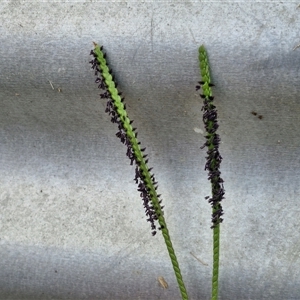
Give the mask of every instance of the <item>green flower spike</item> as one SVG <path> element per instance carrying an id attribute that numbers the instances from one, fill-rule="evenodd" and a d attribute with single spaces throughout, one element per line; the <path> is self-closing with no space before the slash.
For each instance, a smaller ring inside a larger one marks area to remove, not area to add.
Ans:
<path id="1" fill-rule="evenodd" d="M 220 178 L 221 173 L 219 169 L 222 158 L 219 152 L 220 137 L 216 132 L 219 126 L 217 122 L 217 111 L 215 106 L 213 103 L 214 98 L 212 95 L 211 87 L 214 86 L 210 80 L 209 65 L 206 51 L 203 45 L 199 47 L 199 61 L 202 80 L 196 88 L 198 91 L 202 85 L 203 94 L 200 95 L 203 100 L 204 104 L 202 108 L 203 114 L 203 120 L 206 130 L 206 142 L 201 148 L 207 147 L 207 161 L 205 166 L 205 170 L 208 170 L 209 174 L 208 178 L 211 182 L 212 190 L 212 197 L 207 196 L 206 198 L 212 206 L 212 211 L 213 245 L 213 266 L 212 289 L 212 300 L 218 300 L 218 285 L 219 263 L 219 251 L 220 229 L 220 223 L 224 220 L 220 217 L 224 214 L 221 203 L 225 193 L 221 176 Z"/>
<path id="2" fill-rule="evenodd" d="M 94 42 L 95 49 L 90 52 L 94 57 L 91 63 L 97 77 L 96 82 L 99 88 L 105 91 L 99 97 L 108 99 L 107 104 L 106 111 L 111 117 L 111 121 L 118 124 L 118 131 L 116 135 L 120 138 L 121 142 L 127 146 L 127 155 L 131 162 L 132 166 L 134 162 L 136 166 L 134 179 L 138 186 L 138 190 L 143 201 L 147 220 L 151 223 L 152 235 L 156 235 L 156 227 L 155 222 L 158 222 L 160 227 L 157 229 L 161 230 L 169 253 L 182 298 L 183 299 L 188 299 L 186 289 L 184 284 L 179 266 L 171 241 L 169 233 L 164 217 L 162 209 L 160 195 L 157 194 L 157 183 L 153 174 L 150 173 L 152 169 L 147 166 L 148 160 L 144 154 L 145 148 L 141 149 L 137 136 L 136 128 L 132 128 L 132 122 L 129 118 L 126 111 L 126 106 L 124 103 L 124 98 L 121 98 L 121 93 L 119 93 L 111 71 L 108 67 L 105 57 L 101 47 Z"/>

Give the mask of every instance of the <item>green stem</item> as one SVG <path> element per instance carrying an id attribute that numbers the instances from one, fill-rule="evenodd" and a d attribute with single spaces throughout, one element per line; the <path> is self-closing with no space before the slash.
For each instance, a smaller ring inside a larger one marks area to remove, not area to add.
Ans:
<path id="1" fill-rule="evenodd" d="M 120 96 L 115 83 L 106 62 L 105 56 L 100 47 L 94 42 L 95 47 L 93 51 L 101 70 L 101 74 L 114 105 L 116 111 L 124 129 L 127 137 L 130 142 L 132 150 L 134 154 L 136 162 L 142 175 L 143 181 L 147 188 L 147 192 L 151 201 L 166 244 L 167 248 L 175 274 L 181 294 L 183 300 L 187 300 L 188 298 L 187 292 L 184 284 L 179 266 L 171 240 L 160 203 L 159 196 L 156 191 L 155 183 L 147 165 L 147 161 L 144 156 L 137 138 L 137 135 L 132 127 L 132 123 L 127 114 L 125 106 Z"/>
<path id="2" fill-rule="evenodd" d="M 187 292 L 184 283 L 179 266 L 171 240 L 168 230 L 166 226 L 164 218 L 161 221 L 159 218 L 159 221 L 160 225 L 164 225 L 165 226 L 162 230 L 162 232 L 167 248 L 172 264 L 177 281 L 181 294 L 182 299 L 187 300 L 188 298 Z"/>
<path id="3" fill-rule="evenodd" d="M 212 286 L 212 295 L 211 299 L 213 300 L 217 300 L 218 298 L 218 285 L 219 265 L 219 252 L 220 246 L 219 248 L 220 230 L 220 224 L 217 225 L 217 226 L 213 228 L 213 267 Z"/>

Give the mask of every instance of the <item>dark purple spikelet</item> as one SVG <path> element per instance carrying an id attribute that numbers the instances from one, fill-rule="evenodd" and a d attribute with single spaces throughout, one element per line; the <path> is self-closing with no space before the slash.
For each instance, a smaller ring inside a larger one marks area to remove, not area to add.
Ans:
<path id="1" fill-rule="evenodd" d="M 156 221 L 158 220 L 158 216 L 152 204 L 151 198 L 147 187 L 145 181 L 145 177 L 142 173 L 140 166 L 140 161 L 136 158 L 129 139 L 124 128 L 112 99 L 108 90 L 105 82 L 100 70 L 100 66 L 95 54 L 93 50 L 89 53 L 94 56 L 94 59 L 90 61 L 91 68 L 95 70 L 95 76 L 97 76 L 95 83 L 97 83 L 99 89 L 104 90 L 100 95 L 100 99 L 107 99 L 107 103 L 106 105 L 105 112 L 109 114 L 112 123 L 117 123 L 118 127 L 118 131 L 116 135 L 120 140 L 123 144 L 127 146 L 126 156 L 129 158 L 131 166 L 135 163 L 135 176 L 134 180 L 138 187 L 137 189 L 140 193 L 140 197 L 142 198 L 146 216 L 148 221 L 151 225 L 152 235 L 155 236 L 157 232 L 156 227 Z M 150 176 L 151 178 L 153 186 L 157 189 L 154 174 Z M 133 128 L 136 137 L 138 136 L 137 128 Z M 120 100 L 124 105 L 124 109 L 126 109 L 126 106 L 124 102 L 124 97 Z M 143 159 L 147 158 L 147 154 L 143 154 Z M 111 68 L 108 72 L 113 76 Z M 141 151 L 145 152 L 146 148 L 142 148 Z M 118 94 L 120 96 L 123 94 L 119 91 Z M 130 120 L 130 124 L 132 124 L 134 120 Z M 145 163 L 148 164 L 148 159 L 146 159 Z M 152 169 L 153 168 L 149 168 L 149 174 Z M 158 202 L 161 203 L 162 199 Z M 104 54 L 105 59 L 106 54 Z M 117 83 L 114 84 L 117 86 Z M 140 142 L 137 143 L 140 145 Z"/>
<path id="2" fill-rule="evenodd" d="M 201 98 L 203 98 L 203 102 L 204 104 L 201 110 L 203 111 L 203 120 L 207 134 L 206 136 L 206 141 L 201 148 L 207 147 L 207 152 L 205 168 L 208 172 L 208 178 L 212 185 L 212 196 L 207 196 L 205 197 L 211 205 L 213 209 L 212 217 L 212 221 L 213 225 L 210 227 L 214 229 L 217 225 L 223 221 L 222 217 L 223 213 L 221 202 L 224 198 L 225 191 L 223 185 L 223 180 L 221 177 L 220 166 L 222 158 L 219 152 L 220 137 L 216 132 L 219 126 L 217 122 L 217 111 L 215 105 L 212 103 L 215 97 L 201 94 Z M 213 84 L 209 84 L 209 86 L 214 86 Z M 196 89 L 199 87 L 197 85 Z"/>

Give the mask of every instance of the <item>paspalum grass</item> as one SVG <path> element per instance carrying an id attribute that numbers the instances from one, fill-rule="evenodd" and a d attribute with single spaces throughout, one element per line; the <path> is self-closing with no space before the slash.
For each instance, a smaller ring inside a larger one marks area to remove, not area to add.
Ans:
<path id="1" fill-rule="evenodd" d="M 94 70 L 97 77 L 95 81 L 103 92 L 100 95 L 100 97 L 107 100 L 106 112 L 110 115 L 112 123 L 116 123 L 118 127 L 118 131 L 116 135 L 127 148 L 126 154 L 130 161 L 131 165 L 135 164 L 135 181 L 138 186 L 138 190 L 142 199 L 147 219 L 151 223 L 152 236 L 157 233 L 157 222 L 159 225 L 158 229 L 162 232 L 173 267 L 178 284 L 181 293 L 182 299 L 188 299 L 187 291 L 184 284 L 179 266 L 171 240 L 162 209 L 163 209 L 161 197 L 157 192 L 157 183 L 154 174 L 151 174 L 152 168 L 148 168 L 148 160 L 145 152 L 146 148 L 141 148 L 141 145 L 137 138 L 138 134 L 137 129 L 132 127 L 133 121 L 129 119 L 126 109 L 126 105 L 121 97 L 121 93 L 117 90 L 117 85 L 112 74 L 112 70 L 108 66 L 106 60 L 106 56 L 103 52 L 101 47 L 94 42 L 94 49 L 90 53 L 95 57 L 90 62 Z"/>
<path id="2" fill-rule="evenodd" d="M 213 265 L 212 288 L 212 300 L 218 300 L 218 287 L 219 265 L 220 234 L 220 224 L 223 220 L 222 216 L 223 212 L 221 202 L 224 198 L 225 191 L 223 185 L 223 180 L 221 177 L 220 166 L 222 159 L 219 150 L 220 136 L 216 133 L 219 126 L 217 120 L 217 111 L 213 102 L 214 98 L 210 87 L 215 86 L 211 83 L 207 53 L 203 45 L 199 49 L 199 59 L 200 71 L 202 79 L 196 87 L 198 91 L 202 86 L 202 94 L 200 94 L 204 104 L 202 108 L 203 114 L 203 120 L 206 131 L 206 142 L 201 148 L 207 147 L 207 152 L 205 170 L 208 170 L 209 175 L 208 178 L 210 180 L 212 189 L 212 197 L 207 196 L 205 197 L 212 206 L 212 224 L 211 228 L 213 228 Z"/>
<path id="3" fill-rule="evenodd" d="M 116 123 L 118 127 L 118 131 L 116 135 L 127 148 L 126 154 L 130 161 L 131 165 L 135 164 L 135 175 L 134 180 L 138 186 L 138 190 L 143 201 L 146 216 L 151 225 L 152 235 L 156 235 L 158 222 L 158 229 L 162 232 L 173 267 L 180 291 L 182 299 L 188 299 L 187 291 L 184 284 L 179 266 L 171 240 L 164 216 L 161 195 L 157 194 L 157 183 L 154 174 L 151 173 L 152 169 L 148 167 L 148 159 L 145 153 L 146 148 L 141 148 L 141 144 L 137 138 L 138 134 L 137 129 L 132 126 L 133 121 L 129 119 L 126 109 L 126 105 L 117 87 L 112 71 L 108 66 L 106 59 L 106 55 L 98 44 L 94 43 L 94 48 L 90 53 L 94 58 L 90 62 L 95 72 L 96 82 L 102 91 L 100 95 L 101 99 L 106 99 L 106 111 L 109 115 L 112 123 Z M 210 173 L 208 178 L 211 182 L 212 188 L 212 197 L 206 197 L 212 206 L 213 250 L 213 269 L 212 292 L 212 299 L 216 300 L 218 296 L 219 243 L 221 217 L 223 213 L 221 201 L 224 197 L 223 181 L 220 176 L 221 173 L 219 169 L 222 158 L 218 150 L 220 139 L 216 131 L 218 127 L 217 118 L 217 112 L 213 102 L 214 98 L 212 95 L 209 68 L 206 50 L 203 45 L 199 49 L 199 60 L 202 79 L 196 87 L 196 91 L 202 87 L 203 93 L 200 95 L 204 102 L 203 109 L 203 120 L 207 132 L 206 137 L 206 142 L 201 148 L 208 146 L 205 169 Z"/>

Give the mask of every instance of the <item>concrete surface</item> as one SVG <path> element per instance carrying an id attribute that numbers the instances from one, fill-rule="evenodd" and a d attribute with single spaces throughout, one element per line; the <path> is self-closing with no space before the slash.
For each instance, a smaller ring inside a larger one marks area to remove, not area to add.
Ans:
<path id="1" fill-rule="evenodd" d="M 213 80 L 216 86 L 213 90 L 219 114 L 223 179 L 226 193 L 223 205 L 225 212 L 221 235 L 220 299 L 262 299 L 283 300 L 300 299 L 299 167 L 300 116 L 299 81 L 300 48 L 293 49 L 300 43 L 299 29 L 300 11 L 296 2 L 247 2 L 145 1 L 141 2 L 125 1 L 111 2 L 85 1 L 1 1 L 0 6 L 0 86 L 0 150 L 1 156 L 0 197 L 0 299 L 181 299 L 162 236 L 152 237 L 134 181 L 134 168 L 129 165 L 125 148 L 115 136 L 116 127 L 104 112 L 105 104 L 100 98 L 89 63 L 93 40 L 103 45 L 127 104 L 129 116 L 135 120 L 140 140 L 149 153 L 149 166 L 153 166 L 165 206 L 165 215 L 186 285 L 191 299 L 209 299 L 211 286 L 212 234 L 210 227 L 210 207 L 204 198 L 211 193 L 204 166 L 206 152 L 199 147 L 204 143 L 200 96 L 194 90 L 199 77 L 197 52 L 200 45 L 205 44 L 210 58 Z M 170 286 L 164 290 L 156 280 L 162 275 Z M 259 119 L 252 111 L 264 117 Z"/>

